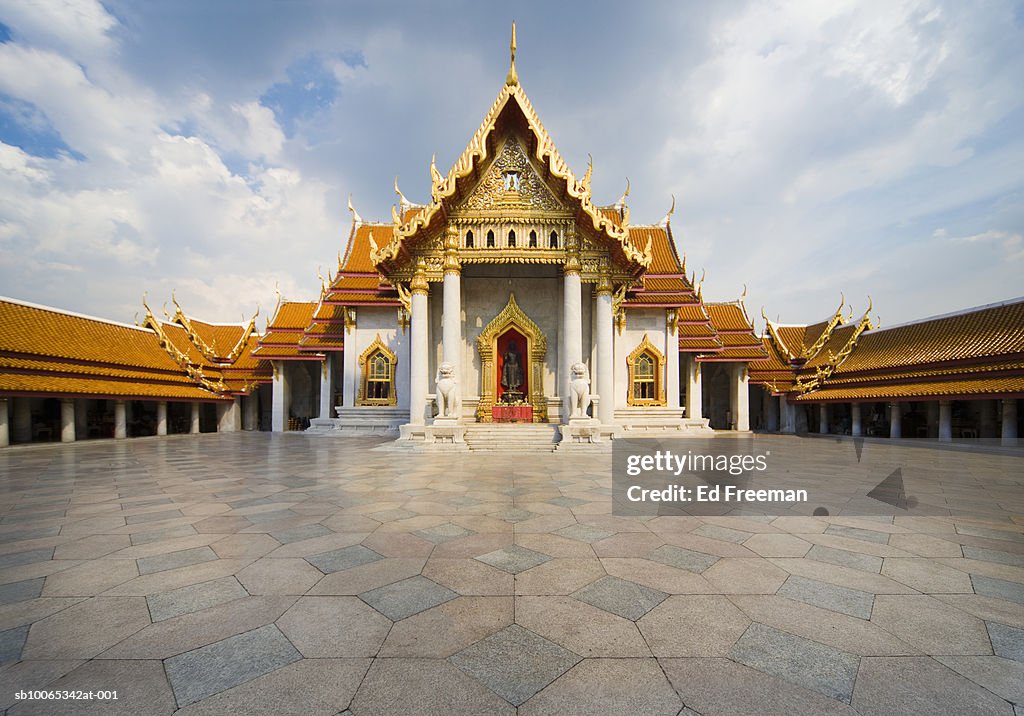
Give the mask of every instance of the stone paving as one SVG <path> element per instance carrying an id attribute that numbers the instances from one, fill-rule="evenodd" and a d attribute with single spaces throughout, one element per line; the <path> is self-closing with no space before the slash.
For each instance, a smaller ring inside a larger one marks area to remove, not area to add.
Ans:
<path id="1" fill-rule="evenodd" d="M 596 714 L 1024 714 L 1024 474 L 1022 457 L 889 446 L 917 493 L 946 501 L 956 517 L 727 516 L 622 518 L 611 515 L 610 455 L 430 455 L 399 451 L 378 439 L 238 433 L 24 447 L 0 450 L 0 709 L 10 714 Z M 849 444 L 764 435 L 779 452 L 813 449 L 807 484 L 841 479 L 827 470 L 831 451 L 849 450 Z M 17 701 L 18 690 L 117 690 L 117 701 Z"/>

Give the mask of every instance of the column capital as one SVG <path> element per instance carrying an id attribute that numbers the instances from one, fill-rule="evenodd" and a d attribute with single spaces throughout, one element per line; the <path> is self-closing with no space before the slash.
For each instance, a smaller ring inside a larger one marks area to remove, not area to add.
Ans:
<path id="1" fill-rule="evenodd" d="M 596 282 L 595 291 L 598 295 L 605 294 L 611 295 L 613 292 L 613 286 L 607 268 L 602 267 L 599 272 L 598 281 Z"/>
<path id="2" fill-rule="evenodd" d="M 444 274 L 454 273 L 458 274 L 461 273 L 461 262 L 459 256 L 459 235 L 457 230 L 453 227 L 449 227 L 446 233 L 445 240 L 445 247 L 443 265 L 443 270 Z"/>
<path id="3" fill-rule="evenodd" d="M 410 283 L 410 290 L 412 294 L 421 294 L 426 295 L 429 290 L 429 286 L 426 277 L 425 271 L 423 265 L 418 265 L 415 273 Z"/>
<path id="4" fill-rule="evenodd" d="M 572 253 L 567 255 L 563 268 L 563 273 L 566 275 L 579 275 L 581 272 L 581 262 L 578 254 Z"/>

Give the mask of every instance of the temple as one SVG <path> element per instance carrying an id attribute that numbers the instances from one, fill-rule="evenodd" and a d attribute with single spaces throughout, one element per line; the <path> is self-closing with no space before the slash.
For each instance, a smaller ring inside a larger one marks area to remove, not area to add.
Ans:
<path id="1" fill-rule="evenodd" d="M 0 443 L 235 429 L 393 435 L 404 446 L 438 449 L 594 449 L 624 435 L 702 435 L 718 430 L 804 432 L 953 439 L 997 437 L 1014 444 L 1024 395 L 1024 298 L 892 328 L 878 329 L 870 307 L 855 321 L 844 300 L 828 319 L 812 325 L 767 324 L 758 336 L 743 300 L 708 302 L 672 236 L 673 197 L 667 215 L 653 223 L 632 223 L 627 189 L 614 204 L 596 205 L 591 194 L 592 164 L 578 177 L 561 157 L 518 80 L 514 28 L 510 68 L 498 95 L 464 151 L 445 175 L 431 162 L 430 200 L 414 204 L 398 188 L 390 222 L 364 221 L 349 199 L 351 223 L 346 244 L 315 301 L 279 301 L 261 335 L 254 324 L 212 325 L 187 316 L 178 304 L 160 321 L 148 307 L 139 326 L 121 324 L 0 298 Z"/>

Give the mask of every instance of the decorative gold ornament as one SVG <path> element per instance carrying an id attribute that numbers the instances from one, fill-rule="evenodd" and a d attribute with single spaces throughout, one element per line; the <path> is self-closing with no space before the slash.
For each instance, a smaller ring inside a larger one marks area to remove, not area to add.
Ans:
<path id="1" fill-rule="evenodd" d="M 382 340 L 378 333 L 374 340 L 361 354 L 359 358 L 360 382 L 357 404 L 361 406 L 386 405 L 395 405 L 397 398 L 394 379 L 397 362 L 397 356 Z M 374 383 L 387 383 L 386 396 L 373 396 Z"/>

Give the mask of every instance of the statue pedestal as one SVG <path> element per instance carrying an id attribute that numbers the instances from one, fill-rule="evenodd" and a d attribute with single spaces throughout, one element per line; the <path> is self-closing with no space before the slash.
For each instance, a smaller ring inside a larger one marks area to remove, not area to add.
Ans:
<path id="1" fill-rule="evenodd" d="M 568 424 L 559 426 L 563 444 L 591 444 L 601 442 L 601 426 L 600 421 L 592 418 L 584 417 L 578 418 L 570 418 Z"/>
<path id="2" fill-rule="evenodd" d="M 456 418 L 436 418 L 431 425 L 426 426 L 425 435 L 425 442 L 429 444 L 441 444 L 464 445 L 464 438 L 466 427 L 460 423 Z"/>

